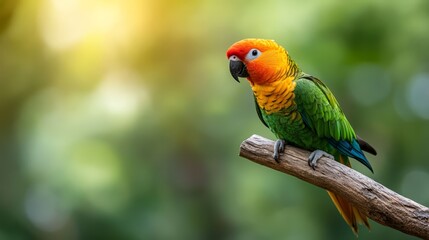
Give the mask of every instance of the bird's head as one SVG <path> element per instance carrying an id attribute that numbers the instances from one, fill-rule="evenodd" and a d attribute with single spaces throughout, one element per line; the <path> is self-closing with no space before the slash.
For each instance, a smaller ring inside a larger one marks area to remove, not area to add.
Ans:
<path id="1" fill-rule="evenodd" d="M 230 72 L 234 79 L 239 82 L 239 77 L 247 78 L 252 85 L 257 84 L 262 85 L 274 81 L 287 73 L 290 67 L 288 55 L 285 49 L 272 40 L 260 39 L 244 39 L 233 44 L 227 51 L 227 57 L 229 60 Z"/>

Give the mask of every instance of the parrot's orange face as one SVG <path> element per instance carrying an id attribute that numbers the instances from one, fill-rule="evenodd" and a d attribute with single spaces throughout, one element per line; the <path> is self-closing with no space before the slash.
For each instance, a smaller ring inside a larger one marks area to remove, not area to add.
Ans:
<path id="1" fill-rule="evenodd" d="M 244 39 L 233 44 L 227 51 L 227 56 L 230 62 L 230 70 L 231 74 L 236 81 L 239 81 L 238 77 L 246 77 L 252 85 L 255 84 L 263 85 L 281 77 L 288 69 L 287 62 L 287 54 L 285 50 L 273 40 L 257 39 Z"/>

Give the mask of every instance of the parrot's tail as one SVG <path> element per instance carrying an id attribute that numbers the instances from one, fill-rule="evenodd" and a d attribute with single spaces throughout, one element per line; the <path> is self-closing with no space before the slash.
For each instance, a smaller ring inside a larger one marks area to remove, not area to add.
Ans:
<path id="1" fill-rule="evenodd" d="M 329 191 L 328 192 L 328 193 L 338 210 L 344 219 L 351 228 L 356 235 L 358 234 L 358 223 L 364 224 L 369 228 L 371 227 L 370 226 L 367 219 L 367 216 L 354 206 L 346 200 L 345 199 L 340 197 Z"/>
<path id="2" fill-rule="evenodd" d="M 357 208 L 353 206 L 350 202 L 343 198 L 329 191 L 328 192 L 328 193 L 338 210 L 344 219 L 351 228 L 356 235 L 358 234 L 358 223 L 366 225 L 367 228 L 370 229 L 370 226 L 368 222 L 367 216 Z M 349 162 L 347 157 L 345 156 L 340 155 L 338 159 L 339 159 L 339 162 L 350 167 L 351 167 L 350 162 Z"/>

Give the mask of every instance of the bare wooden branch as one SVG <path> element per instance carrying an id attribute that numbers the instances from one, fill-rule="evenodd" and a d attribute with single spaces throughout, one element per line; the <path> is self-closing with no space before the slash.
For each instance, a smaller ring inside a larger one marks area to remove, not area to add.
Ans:
<path id="1" fill-rule="evenodd" d="M 318 165 L 315 171 L 309 166 L 307 160 L 309 152 L 289 145 L 286 146 L 285 153 L 281 155 L 280 164 L 276 163 L 273 159 L 273 141 L 254 134 L 240 145 L 240 156 L 248 159 L 257 163 L 299 178 L 307 182 L 333 192 L 344 198 L 349 199 L 353 204 L 364 212 L 371 219 L 379 223 L 396 229 L 405 233 L 425 239 L 429 239 L 429 209 L 426 207 L 400 195 L 368 177 L 346 166 L 327 158 L 323 158 L 318 161 Z"/>

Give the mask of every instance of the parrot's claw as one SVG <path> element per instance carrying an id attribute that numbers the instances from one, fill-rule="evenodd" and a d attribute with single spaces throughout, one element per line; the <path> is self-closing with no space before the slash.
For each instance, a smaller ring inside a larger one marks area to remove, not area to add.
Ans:
<path id="1" fill-rule="evenodd" d="M 274 152 L 273 156 L 274 160 L 278 163 L 280 163 L 279 157 L 280 153 L 283 153 L 285 149 L 286 141 L 281 139 L 279 139 L 275 142 L 274 147 Z"/>
<path id="2" fill-rule="evenodd" d="M 314 150 L 310 155 L 308 159 L 308 162 L 309 166 L 313 168 L 314 171 L 316 166 L 317 166 L 317 162 L 320 158 L 325 157 L 329 158 L 334 160 L 334 157 L 332 155 L 321 150 Z"/>

